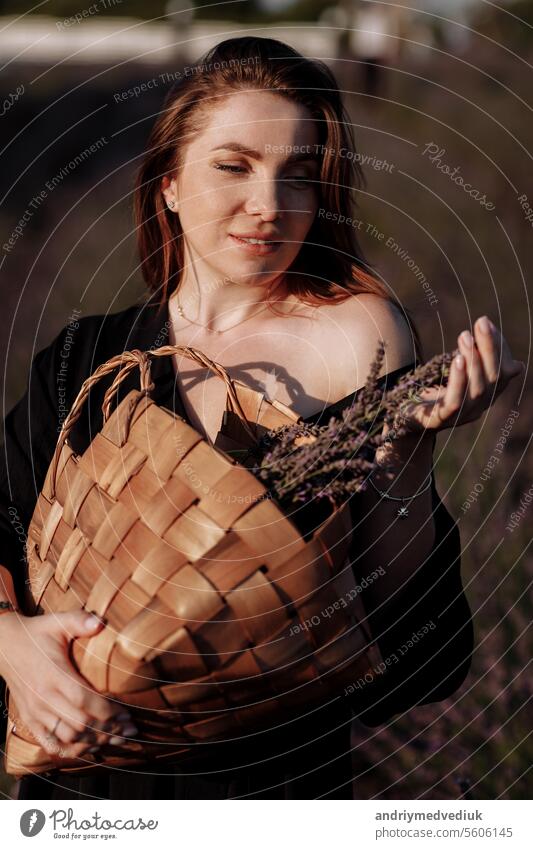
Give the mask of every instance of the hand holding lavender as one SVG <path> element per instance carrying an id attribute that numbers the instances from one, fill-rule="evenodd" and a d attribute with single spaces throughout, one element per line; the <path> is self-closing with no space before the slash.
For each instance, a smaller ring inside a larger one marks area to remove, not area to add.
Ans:
<path id="1" fill-rule="evenodd" d="M 338 506 L 356 492 L 366 489 L 368 476 L 377 467 L 375 451 L 389 439 L 392 430 L 398 438 L 412 433 L 423 438 L 440 430 L 457 426 L 476 419 L 491 405 L 511 380 L 524 372 L 525 364 L 513 358 L 503 333 L 484 315 L 474 323 L 475 337 L 465 330 L 458 337 L 459 348 L 452 353 L 438 355 L 407 373 L 387 392 L 377 386 L 384 359 L 385 343 L 381 339 L 366 383 L 359 392 L 355 403 L 338 418 L 332 417 L 326 426 L 297 424 L 266 433 L 255 456 L 258 464 L 253 470 L 285 510 L 313 501 L 327 499 L 331 505 Z M 380 471 L 388 468 L 380 464 Z"/>
<path id="2" fill-rule="evenodd" d="M 445 385 L 450 372 L 451 354 L 437 355 L 428 362 L 403 375 L 394 388 L 384 392 L 377 384 L 384 359 L 385 345 L 381 340 L 367 380 L 353 405 L 338 417 L 331 417 L 327 425 L 321 426 L 302 423 L 285 426 L 264 435 L 259 446 L 259 463 L 253 470 L 282 507 L 288 511 L 317 499 L 327 499 L 333 507 L 340 505 L 354 493 L 365 489 L 368 476 L 377 466 L 375 457 L 377 449 L 390 438 L 384 430 L 393 429 L 398 437 L 412 431 L 413 427 L 405 412 L 414 404 L 425 403 L 419 394 L 425 389 Z"/>

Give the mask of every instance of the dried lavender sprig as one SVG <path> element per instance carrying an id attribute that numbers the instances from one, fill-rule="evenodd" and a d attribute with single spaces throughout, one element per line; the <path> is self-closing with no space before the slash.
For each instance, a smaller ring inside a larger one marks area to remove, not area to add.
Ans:
<path id="1" fill-rule="evenodd" d="M 375 467 L 375 452 L 386 438 L 379 434 L 372 435 L 363 431 L 355 432 L 346 431 L 346 437 L 339 441 L 339 432 L 335 433 L 335 442 L 329 436 L 325 438 L 325 432 L 339 423 L 332 417 L 329 425 L 316 435 L 309 433 L 310 427 L 289 426 L 274 448 L 266 454 L 257 474 L 281 503 L 297 503 L 322 495 L 328 496 L 335 491 L 338 496 L 344 494 L 349 495 L 363 488 L 368 475 Z M 298 447 L 298 440 L 313 438 L 313 442 Z M 321 429 L 314 427 L 315 432 Z"/>
<path id="2" fill-rule="evenodd" d="M 341 418 L 331 417 L 327 425 L 321 426 L 298 423 L 267 432 L 260 445 L 263 451 L 262 461 L 254 471 L 281 504 L 290 505 L 317 497 L 326 497 L 337 504 L 353 493 L 364 489 L 367 475 L 376 468 L 375 455 L 377 448 L 388 439 L 382 434 L 384 422 L 399 425 L 399 436 L 404 432 L 401 422 L 401 412 L 405 403 L 422 400 L 418 394 L 420 389 L 438 384 L 445 385 L 454 354 L 441 354 L 403 375 L 393 388 L 385 392 L 377 386 L 384 356 L 385 344 L 381 339 L 367 380 L 351 408 L 342 412 Z"/>
<path id="3" fill-rule="evenodd" d="M 375 385 L 380 368 L 376 368 L 366 385 L 367 398 L 360 400 L 349 410 L 343 411 L 340 420 L 332 416 L 326 426 L 299 424 L 286 426 L 268 435 L 267 450 L 257 474 L 280 502 L 288 505 L 308 501 L 314 497 L 327 497 L 333 503 L 337 503 L 353 493 L 365 488 L 368 475 L 375 467 L 375 452 L 385 439 L 365 416 L 365 404 L 368 398 L 376 398 Z"/>
<path id="4" fill-rule="evenodd" d="M 400 427 L 403 419 L 402 413 L 404 408 L 413 401 L 420 402 L 424 400 L 419 394 L 422 389 L 432 387 L 445 387 L 449 377 L 452 359 L 458 353 L 457 349 L 452 353 L 437 354 L 426 363 L 419 366 L 402 376 L 393 388 L 387 392 L 384 402 L 384 421 L 390 426 Z"/>
<path id="5" fill-rule="evenodd" d="M 345 442 L 343 450 L 329 455 L 324 463 L 324 454 L 319 441 L 301 448 L 294 449 L 290 442 L 287 448 L 283 442 L 265 458 L 269 465 L 259 469 L 259 476 L 269 488 L 274 489 L 278 500 L 299 502 L 307 500 L 319 492 L 326 495 L 340 488 L 349 494 L 358 490 L 374 467 L 375 447 L 367 437 L 366 444 L 362 447 L 360 437 Z"/>

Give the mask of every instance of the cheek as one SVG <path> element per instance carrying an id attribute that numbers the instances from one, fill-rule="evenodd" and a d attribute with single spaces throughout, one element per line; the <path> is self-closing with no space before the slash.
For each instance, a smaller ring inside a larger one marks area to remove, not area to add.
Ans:
<path id="1" fill-rule="evenodd" d="M 205 226 L 205 232 L 209 231 L 214 237 L 221 233 L 225 233 L 231 225 L 235 217 L 242 208 L 242 200 L 239 194 L 235 189 L 232 191 L 225 188 L 214 191 L 209 191 L 204 195 L 196 213 L 198 220 L 199 226 Z"/>
<path id="2" fill-rule="evenodd" d="M 216 212 L 212 217 L 207 214 L 209 210 L 219 210 L 228 206 L 236 196 L 235 188 L 232 192 L 227 186 L 221 186 L 208 174 L 199 169 L 195 173 L 191 171 L 183 181 L 181 189 L 182 199 L 182 206 L 186 211 L 188 216 L 198 222 L 201 217 L 204 223 L 216 217 Z"/>
<path id="3" fill-rule="evenodd" d="M 229 200 L 226 192 L 212 191 L 212 186 L 202 186 L 197 183 L 190 191 L 189 195 L 185 197 L 181 204 L 180 213 L 181 223 L 184 231 L 189 231 L 190 239 L 207 238 L 228 223 L 229 207 Z"/>

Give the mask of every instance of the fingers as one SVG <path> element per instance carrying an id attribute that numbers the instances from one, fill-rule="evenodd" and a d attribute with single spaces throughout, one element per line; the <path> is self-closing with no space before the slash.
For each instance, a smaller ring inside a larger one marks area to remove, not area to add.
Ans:
<path id="1" fill-rule="evenodd" d="M 46 734 L 44 740 L 40 741 L 44 749 L 51 755 L 57 758 L 77 758 L 88 752 L 92 747 L 91 741 L 77 742 L 72 735 L 76 733 L 62 720 L 58 723 L 56 718 L 53 723 L 51 731 L 50 726 L 50 719 L 46 724 Z"/>
<path id="2" fill-rule="evenodd" d="M 476 400 L 482 396 L 485 392 L 487 387 L 485 376 L 484 364 L 478 351 L 474 344 L 474 339 L 468 330 L 464 330 L 458 337 L 459 350 L 465 359 L 468 391 L 468 397 L 472 400 Z M 493 342 L 491 339 L 485 341 L 485 357 L 492 362 L 495 358 L 495 350 Z M 497 369 L 497 365 L 492 367 Z"/>
<path id="3" fill-rule="evenodd" d="M 67 665 L 61 664 L 66 675 L 66 679 L 60 690 L 68 704 L 78 711 L 77 722 L 80 718 L 80 713 L 89 716 L 90 721 L 97 720 L 105 722 L 121 711 L 120 705 L 114 704 L 99 694 L 91 688 L 82 676 L 77 673 L 69 659 Z M 78 610 L 56 615 L 55 619 L 61 634 L 68 642 L 76 636 L 85 636 L 98 633 L 104 623 L 97 617 L 82 610 Z"/>
<path id="4" fill-rule="evenodd" d="M 51 735 L 50 728 L 46 726 L 44 722 L 33 721 L 30 730 L 32 735 L 39 745 L 50 755 L 57 757 L 63 757 L 63 748 L 61 743 Z M 46 720 L 49 724 L 52 720 L 52 717 L 48 716 L 47 715 Z"/>
<path id="5" fill-rule="evenodd" d="M 111 721 L 124 724 L 131 721 L 131 714 L 118 703 L 113 702 L 96 692 L 77 672 L 67 659 L 62 654 L 55 657 L 51 652 L 50 657 L 52 664 L 46 677 L 47 685 L 41 689 L 41 703 L 47 710 L 51 710 L 56 717 L 60 715 L 76 734 L 80 734 L 97 722 L 104 724 Z M 39 706 L 35 705 L 35 713 L 39 713 Z M 123 715 L 120 721 L 118 715 Z"/>
<path id="6" fill-rule="evenodd" d="M 77 741 L 83 741 L 98 745 L 115 744 L 119 738 L 132 737 L 138 734 L 138 730 L 133 723 L 130 713 L 125 711 L 113 715 L 109 720 L 102 721 L 98 720 L 91 720 L 86 724 L 84 729 L 76 734 L 74 738 Z"/>
<path id="7" fill-rule="evenodd" d="M 505 387 L 508 380 L 524 371 L 525 364 L 513 358 L 508 345 L 499 328 L 494 325 L 485 315 L 476 320 L 474 327 L 475 339 L 488 383 L 494 386 L 500 380 Z"/>
<path id="8" fill-rule="evenodd" d="M 130 736 L 138 731 L 133 725 L 130 713 L 125 711 L 118 713 L 114 712 L 108 720 L 103 721 L 95 719 L 86 712 L 72 706 L 62 694 L 56 694 L 48 701 L 48 706 L 52 715 L 61 719 L 55 731 L 56 736 L 64 743 L 83 742 L 88 745 L 102 745 L 108 742 L 111 736 Z"/>
<path id="9" fill-rule="evenodd" d="M 45 751 L 59 758 L 76 758 L 96 745 L 122 744 L 125 737 L 137 736 L 138 732 L 132 722 L 130 713 L 119 703 L 111 701 L 96 692 L 74 667 L 69 655 L 68 646 L 72 637 L 97 633 L 103 623 L 97 620 L 90 622 L 90 628 L 86 627 L 87 614 L 82 611 L 74 611 L 64 614 L 48 614 L 28 620 L 21 629 L 19 650 L 24 662 L 15 665 L 7 683 L 18 707 L 17 725 L 36 738 Z"/>
<path id="10" fill-rule="evenodd" d="M 493 385 L 496 383 L 500 371 L 502 354 L 501 347 L 501 334 L 496 334 L 496 328 L 485 315 L 476 320 L 474 327 L 475 340 L 479 351 L 479 355 L 483 366 L 487 381 Z"/>
<path id="11" fill-rule="evenodd" d="M 439 406 L 439 417 L 444 421 L 448 419 L 452 416 L 459 413 L 464 403 L 465 395 L 467 384 L 466 362 L 463 354 L 458 354 L 452 361 L 451 367 L 445 394 Z"/>
<path id="12" fill-rule="evenodd" d="M 67 709 L 63 714 L 57 707 L 57 700 L 54 704 L 50 704 L 50 712 L 48 721 L 45 723 L 61 743 L 69 744 L 76 743 L 83 743 L 87 745 L 103 741 L 97 739 L 98 736 L 93 727 L 92 721 L 90 717 L 82 713 L 80 719 L 72 719 L 72 711 Z"/>
<path id="13" fill-rule="evenodd" d="M 124 743 L 128 739 L 138 735 L 138 730 L 131 722 L 126 724 L 117 722 L 105 723 L 94 722 L 87 726 L 82 733 L 72 733 L 72 729 L 66 727 L 66 732 L 63 732 L 63 721 L 57 727 L 56 734 L 62 741 L 70 745 L 78 746 L 80 750 L 98 749 L 102 746 L 117 745 Z"/>
<path id="14" fill-rule="evenodd" d="M 57 716 L 51 710 L 41 710 L 39 714 L 39 720 L 31 722 L 31 733 L 35 736 L 39 735 L 38 739 L 43 748 L 50 754 L 58 755 L 61 745 L 61 741 L 54 730 L 57 726 L 58 731 L 61 723 L 57 724 Z"/>
<path id="15" fill-rule="evenodd" d="M 62 735 L 57 734 L 63 742 L 70 742 L 78 735 L 85 731 L 91 722 L 92 718 L 88 713 L 81 708 L 74 705 L 67 699 L 63 693 L 55 692 L 47 699 L 47 705 L 51 713 L 56 717 L 62 717 L 61 727 Z"/>
<path id="16" fill-rule="evenodd" d="M 64 725 L 62 721 L 58 724 L 54 723 L 56 727 L 56 732 L 52 734 L 48 728 L 45 728 L 44 735 L 39 734 L 37 737 L 39 744 L 44 748 L 46 752 L 54 757 L 63 759 L 70 758 L 74 759 L 81 757 L 93 748 L 92 742 L 79 742 L 62 739 L 65 735 L 63 731 Z M 36 735 L 32 727 L 32 734 Z"/>
<path id="17" fill-rule="evenodd" d="M 54 616 L 55 623 L 62 634 L 69 641 L 77 636 L 86 636 L 97 633 L 104 623 L 96 616 L 81 609 L 58 614 Z"/>
<path id="18" fill-rule="evenodd" d="M 92 747 L 122 742 L 122 738 L 136 736 L 138 732 L 132 721 L 131 714 L 119 704 L 111 702 L 93 691 L 73 670 L 55 680 L 55 685 L 49 686 L 24 709 L 25 726 L 33 733 L 35 728 L 46 727 L 46 733 L 55 735 L 55 743 L 68 751 L 68 755 L 57 755 L 61 757 L 75 757 Z M 52 753 L 54 738 L 42 746 Z M 53 668 L 57 673 L 57 664 Z"/>
<path id="19" fill-rule="evenodd" d="M 58 716 L 62 718 L 57 728 L 56 735 L 63 744 L 82 744 L 80 751 L 90 746 L 107 744 L 112 736 L 132 736 L 138 733 L 133 723 L 130 712 L 119 704 L 110 701 L 93 690 L 81 676 L 70 665 L 61 670 L 61 678 L 57 677 L 59 663 L 65 662 L 63 658 L 54 667 L 55 681 L 42 696 L 41 705 L 35 705 L 34 714 L 40 717 L 43 710 L 50 713 L 56 720 Z M 53 677 L 51 673 L 49 682 Z"/>
<path id="20" fill-rule="evenodd" d="M 61 740 L 61 722 L 57 723 L 57 716 L 43 708 L 39 714 L 39 718 L 19 716 L 16 724 L 18 732 L 31 737 L 43 748 L 46 753 L 55 758 L 76 757 L 87 749 L 87 745 L 73 747 Z"/>
<path id="21" fill-rule="evenodd" d="M 57 758 L 77 758 L 86 753 L 96 751 L 102 746 L 113 745 L 122 745 L 129 738 L 136 736 L 138 732 L 137 728 L 130 722 L 92 723 L 86 723 L 82 732 L 76 732 L 66 719 L 59 717 L 50 709 L 40 706 L 38 718 L 33 716 L 27 718 L 19 717 L 17 724 L 20 732 L 30 734 L 47 753 Z"/>
<path id="22" fill-rule="evenodd" d="M 446 396 L 447 408 L 440 407 L 438 415 L 443 415 L 450 407 L 455 407 L 459 400 L 459 392 L 463 394 L 460 404 L 466 405 L 461 417 L 463 422 L 477 418 L 481 410 L 490 405 L 512 378 L 523 372 L 525 365 L 513 359 L 503 335 L 485 315 L 474 321 L 474 337 L 467 329 L 458 336 L 459 351 L 465 361 L 463 370 L 455 363 L 450 372 L 450 377 L 455 376 Z"/>
<path id="23" fill-rule="evenodd" d="M 104 722 L 111 719 L 115 715 L 123 710 L 120 705 L 110 701 L 93 690 L 90 686 L 76 671 L 70 664 L 64 668 L 60 687 L 56 686 L 56 690 L 60 692 L 68 704 L 80 712 L 91 721 L 98 720 Z"/>

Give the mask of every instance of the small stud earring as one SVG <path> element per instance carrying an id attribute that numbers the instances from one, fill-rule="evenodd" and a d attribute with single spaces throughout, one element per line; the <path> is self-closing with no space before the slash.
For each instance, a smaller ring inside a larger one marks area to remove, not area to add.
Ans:
<path id="1" fill-rule="evenodd" d="M 169 201 L 168 204 L 168 208 L 172 209 L 174 207 L 175 203 L 174 201 Z"/>

